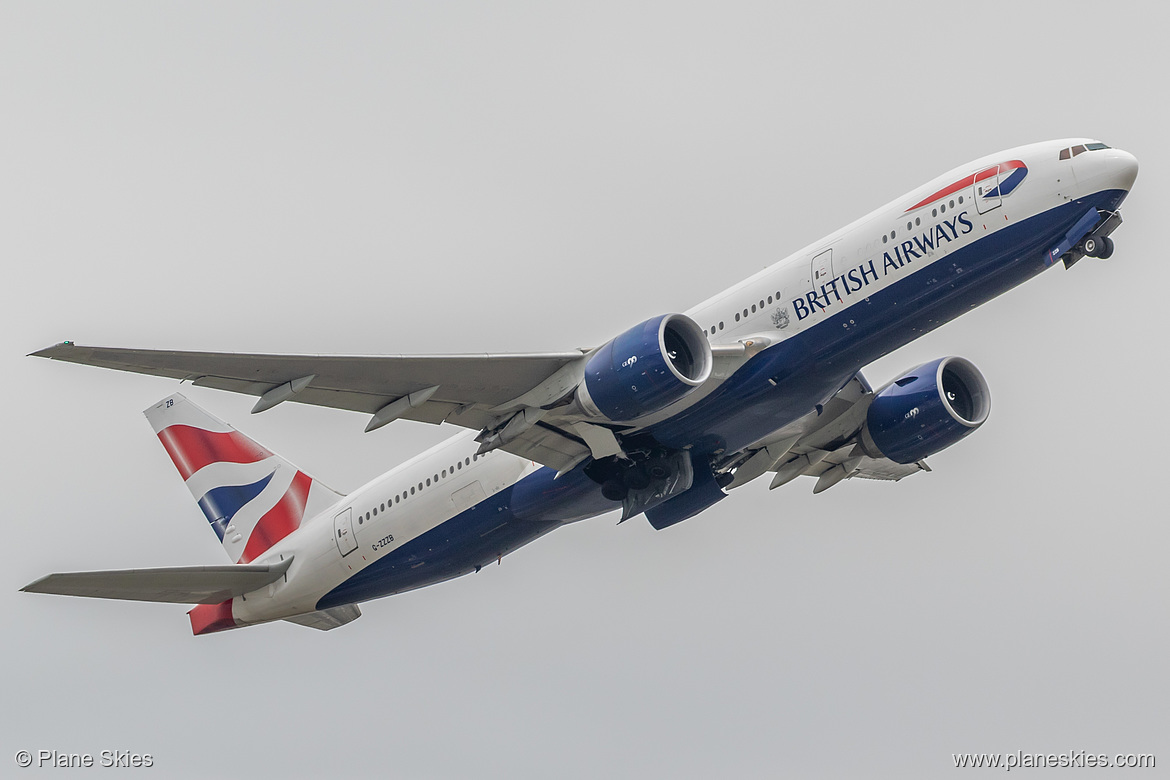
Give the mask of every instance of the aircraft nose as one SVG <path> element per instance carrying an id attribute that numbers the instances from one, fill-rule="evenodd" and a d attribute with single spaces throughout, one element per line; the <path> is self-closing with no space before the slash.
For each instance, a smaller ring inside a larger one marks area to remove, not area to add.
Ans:
<path id="1" fill-rule="evenodd" d="M 1115 188 L 1129 191 L 1135 182 L 1138 171 L 1138 161 L 1134 155 L 1119 149 L 1108 150 L 1109 167 L 1110 171 L 1109 175 L 1115 183 Z"/>
<path id="2" fill-rule="evenodd" d="M 1111 190 L 1129 191 L 1136 180 L 1138 165 L 1136 158 L 1131 154 L 1119 149 L 1102 149 L 1081 154 L 1073 159 L 1073 167 L 1080 189 L 1086 194 Z"/>

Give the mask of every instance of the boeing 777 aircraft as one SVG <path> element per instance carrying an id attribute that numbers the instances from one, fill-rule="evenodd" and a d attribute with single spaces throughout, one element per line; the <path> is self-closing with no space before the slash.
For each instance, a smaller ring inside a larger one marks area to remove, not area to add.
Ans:
<path id="1" fill-rule="evenodd" d="M 229 565 L 51 574 L 23 588 L 31 592 L 195 604 L 189 615 L 195 635 L 278 620 L 329 630 L 358 618 L 360 603 L 471 573 L 564 524 L 619 510 L 623 521 L 641 514 L 658 530 L 691 518 L 727 496 L 727 491 L 769 474 L 772 489 L 808 475 L 819 492 L 852 477 L 895 481 L 927 469 L 925 459 L 979 428 L 990 412 L 989 386 L 971 361 L 945 356 L 915 367 L 875 391 L 860 372 L 867 364 L 1059 263 L 1068 269 L 1085 256 L 1107 258 L 1114 252 L 1110 235 L 1122 222 L 1119 207 L 1137 178 L 1135 157 L 1090 139 L 1067 139 L 1014 148 L 960 166 L 685 312 L 655 316 L 594 349 L 545 354 L 338 356 L 175 352 L 79 346 L 69 341 L 34 353 L 38 357 L 160 376 L 259 397 L 253 413 L 290 401 L 366 413 L 368 432 L 402 418 L 469 429 L 344 496 L 176 394 L 145 410 L 146 416 L 233 563 Z"/>

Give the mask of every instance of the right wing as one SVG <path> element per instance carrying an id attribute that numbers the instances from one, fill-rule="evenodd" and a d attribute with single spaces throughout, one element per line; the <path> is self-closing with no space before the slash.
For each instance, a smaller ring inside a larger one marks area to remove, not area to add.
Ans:
<path id="1" fill-rule="evenodd" d="M 498 435 L 498 441 L 487 444 L 564 472 L 589 457 L 600 457 L 620 451 L 610 426 L 574 416 L 567 403 L 584 376 L 585 350 L 554 353 L 397 356 L 291 355 L 196 352 L 92 347 L 65 342 L 31 354 L 38 357 L 188 381 L 196 385 L 261 397 L 252 411 L 259 412 L 286 401 L 357 411 L 372 415 L 367 432 L 399 418 L 438 424 L 446 422 L 483 432 L 484 440 Z M 686 397 L 685 404 L 694 403 L 770 342 L 764 336 L 712 348 L 714 368 L 707 386 Z M 673 406 L 659 412 L 659 417 L 671 414 Z"/>
<path id="2" fill-rule="evenodd" d="M 558 353 L 391 356 L 302 355 L 223 353 L 89 347 L 66 342 L 32 353 L 36 357 L 188 381 L 196 385 L 261 397 L 254 411 L 262 411 L 284 400 L 372 414 L 369 430 L 398 417 L 436 424 L 444 422 L 479 430 L 499 424 L 503 412 L 498 408 L 517 400 L 586 354 L 579 350 Z M 502 448 L 559 470 L 583 459 L 591 450 L 573 431 L 542 422 Z M 563 392 L 572 390 L 567 381 Z"/>
<path id="3" fill-rule="evenodd" d="M 271 565 L 247 564 L 159 568 L 49 574 L 20 589 L 29 592 L 125 600 L 191 604 L 216 604 L 259 589 L 283 577 L 292 561 L 290 557 L 280 563 Z"/>

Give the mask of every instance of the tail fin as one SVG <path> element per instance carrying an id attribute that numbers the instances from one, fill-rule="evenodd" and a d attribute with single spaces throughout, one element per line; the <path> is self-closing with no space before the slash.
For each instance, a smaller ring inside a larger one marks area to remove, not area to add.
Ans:
<path id="1" fill-rule="evenodd" d="M 249 563 L 299 527 L 304 518 L 313 516 L 339 500 L 342 496 L 199 407 L 179 393 L 161 401 L 144 412 L 171 459 L 221 541 L 230 559 L 237 563 Z"/>

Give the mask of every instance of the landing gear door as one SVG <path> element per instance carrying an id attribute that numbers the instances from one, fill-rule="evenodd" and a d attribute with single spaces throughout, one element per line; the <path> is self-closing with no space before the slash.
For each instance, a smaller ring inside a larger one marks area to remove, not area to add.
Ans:
<path id="1" fill-rule="evenodd" d="M 979 172 L 975 177 L 974 188 L 974 193 L 977 210 L 981 215 L 1001 206 L 1001 199 L 999 188 L 1000 173 L 998 165 Z"/>
<path id="2" fill-rule="evenodd" d="M 335 530 L 334 538 L 340 553 L 343 557 L 354 551 L 357 547 L 352 521 L 352 509 L 348 508 L 341 513 L 335 516 L 334 526 Z"/>

